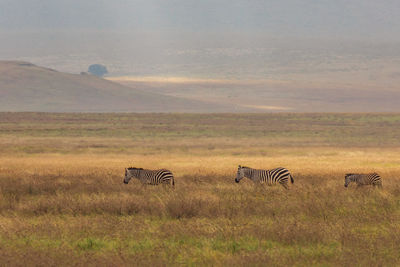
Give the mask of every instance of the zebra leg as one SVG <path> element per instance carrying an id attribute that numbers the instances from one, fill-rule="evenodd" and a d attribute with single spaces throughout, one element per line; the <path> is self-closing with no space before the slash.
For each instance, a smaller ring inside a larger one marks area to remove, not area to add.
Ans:
<path id="1" fill-rule="evenodd" d="M 164 183 L 166 185 L 171 186 L 169 187 L 174 187 L 174 180 L 172 179 L 167 179 L 169 180 L 165 180 Z"/>
<path id="2" fill-rule="evenodd" d="M 144 181 L 141 181 L 141 189 L 145 188 L 146 184 Z"/>
<path id="3" fill-rule="evenodd" d="M 256 190 L 260 190 L 260 189 L 264 191 L 267 191 L 266 184 L 259 182 L 261 183 L 256 184 L 255 182 L 254 185 L 254 189 Z"/>
<path id="4" fill-rule="evenodd" d="M 165 182 L 164 184 L 166 188 L 168 185 L 168 188 L 172 188 L 171 187 L 173 188 L 173 184 L 171 179 L 166 181 Z"/>
<path id="5" fill-rule="evenodd" d="M 161 182 L 162 185 L 164 189 L 168 187 L 168 188 L 172 188 L 170 187 L 174 188 L 174 185 L 173 180 L 168 179 L 170 180 L 165 180 Z"/>
<path id="6" fill-rule="evenodd" d="M 358 183 L 356 188 L 359 189 L 364 186 L 363 185 L 363 184 Z"/>
<path id="7" fill-rule="evenodd" d="M 287 191 L 289 189 L 287 183 L 281 183 L 281 184 Z"/>

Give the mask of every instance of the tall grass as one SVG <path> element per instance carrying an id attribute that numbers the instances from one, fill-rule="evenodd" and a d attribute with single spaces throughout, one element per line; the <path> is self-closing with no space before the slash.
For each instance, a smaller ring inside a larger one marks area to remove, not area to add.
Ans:
<path id="1" fill-rule="evenodd" d="M 349 114 L 267 115 L 196 115 L 174 114 L 169 115 L 149 114 L 8 114 L 0 113 L 0 265 L 11 266 L 41 265 L 159 266 L 172 265 L 335 266 L 340 265 L 396 266 L 400 264 L 400 149 L 392 137 L 397 133 L 398 114 L 353 115 Z M 259 168 L 287 167 L 292 173 L 296 182 L 287 191 L 281 187 L 256 187 L 247 178 L 236 184 L 234 179 L 238 164 Z M 123 184 L 124 167 L 170 168 L 176 176 L 175 189 L 159 186 L 143 186 L 133 179 L 128 185 Z M 348 172 L 368 172 L 376 171 L 383 177 L 383 189 L 344 187 L 344 174 Z M 245 133 L 236 133 L 238 120 L 248 127 Z M 247 136 L 251 129 L 255 131 Z"/>
<path id="2" fill-rule="evenodd" d="M 99 264 L 104 265 L 125 264 L 144 265 L 182 264 L 284 265 L 288 264 L 301 265 L 347 265 L 355 263 L 373 265 L 394 265 L 398 263 L 400 236 L 399 223 L 400 201 L 399 168 L 374 168 L 383 175 L 384 188 L 378 191 L 368 187 L 358 189 L 354 186 L 344 188 L 344 175 L 348 158 L 371 161 L 371 154 L 364 152 L 352 154 L 344 149 L 339 155 L 351 154 L 345 160 L 335 154 L 331 157 L 316 155 L 269 160 L 272 166 L 285 161 L 294 173 L 295 183 L 288 192 L 280 187 L 256 187 L 249 181 L 244 180 L 239 184 L 234 183 L 235 167 L 234 162 L 241 161 L 236 157 L 225 157 L 220 160 L 201 158 L 190 158 L 206 165 L 206 170 L 186 166 L 180 156 L 171 159 L 163 156 L 155 159 L 150 156 L 143 159 L 142 165 L 150 165 L 154 162 L 176 162 L 176 188 L 143 186 L 133 181 L 127 185 L 123 184 L 123 170 L 128 158 L 103 155 L 89 156 L 36 155 L 17 158 L 10 157 L 1 163 L 0 193 L 0 256 L 3 262 L 20 265 L 29 264 Z M 249 159 L 250 165 L 259 166 L 262 156 Z M 302 161 L 312 161 L 316 162 L 302 169 Z M 335 162 L 331 168 L 322 163 L 326 161 Z M 380 163 L 378 157 L 372 163 Z"/>

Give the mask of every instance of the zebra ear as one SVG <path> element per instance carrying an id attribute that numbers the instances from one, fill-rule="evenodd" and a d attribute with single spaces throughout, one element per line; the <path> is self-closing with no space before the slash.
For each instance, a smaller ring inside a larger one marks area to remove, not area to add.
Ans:
<path id="1" fill-rule="evenodd" d="M 241 165 L 239 165 L 238 168 L 241 168 Z"/>

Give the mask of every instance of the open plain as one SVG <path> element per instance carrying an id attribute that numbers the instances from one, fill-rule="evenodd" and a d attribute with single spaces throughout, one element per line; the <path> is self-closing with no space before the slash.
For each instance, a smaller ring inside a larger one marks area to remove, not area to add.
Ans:
<path id="1" fill-rule="evenodd" d="M 0 113 L 0 265 L 34 265 L 49 266 L 60 265 L 119 266 L 176 265 L 327 266 L 394 266 L 400 264 L 400 114 L 290 114 L 100 114 Z M 287 191 L 280 186 L 267 187 L 254 185 L 246 178 L 237 185 L 234 181 L 238 164 L 265 169 L 283 166 L 291 171 L 295 181 Z M 175 189 L 150 186 L 143 187 L 134 179 L 127 185 L 123 184 L 124 168 L 131 166 L 153 169 L 168 168 L 175 173 Z M 344 187 L 344 174 L 350 172 L 374 172 L 378 172 L 383 178 L 383 189 Z"/>

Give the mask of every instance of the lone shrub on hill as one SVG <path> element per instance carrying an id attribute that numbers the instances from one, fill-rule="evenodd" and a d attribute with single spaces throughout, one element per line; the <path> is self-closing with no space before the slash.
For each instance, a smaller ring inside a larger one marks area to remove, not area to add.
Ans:
<path id="1" fill-rule="evenodd" d="M 108 73 L 108 72 L 107 68 L 103 65 L 97 64 L 93 64 L 89 66 L 88 71 L 90 73 L 94 75 L 99 77 L 103 77 L 104 75 Z"/>

